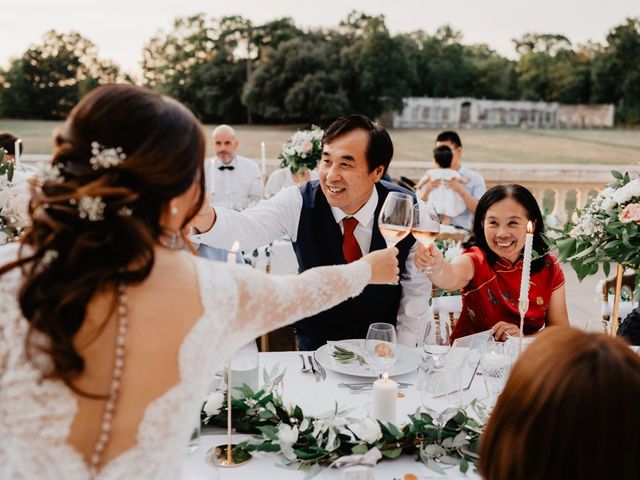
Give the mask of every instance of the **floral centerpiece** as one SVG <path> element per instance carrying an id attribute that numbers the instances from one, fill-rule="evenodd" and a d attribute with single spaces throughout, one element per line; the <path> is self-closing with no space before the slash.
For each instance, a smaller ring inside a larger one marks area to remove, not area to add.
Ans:
<path id="1" fill-rule="evenodd" d="M 308 130 L 299 130 L 287 141 L 278 157 L 281 160 L 280 167 L 284 168 L 288 167 L 293 175 L 304 168 L 312 170 L 316 167 L 321 157 L 322 149 L 322 138 L 324 133 L 322 129 L 314 125 Z"/>
<path id="2" fill-rule="evenodd" d="M 615 180 L 588 202 L 584 208 L 576 210 L 575 221 L 569 221 L 557 237 L 550 239 L 550 243 L 557 247 L 560 261 L 569 262 L 577 274 L 579 280 L 598 272 L 600 262 L 606 275 L 609 275 L 610 266 L 608 262 L 616 262 L 622 266 L 638 270 L 640 266 L 640 177 L 632 178 L 629 173 L 611 172 Z"/>
<path id="3" fill-rule="evenodd" d="M 479 419 L 471 418 L 464 409 L 460 409 L 444 426 L 439 427 L 427 413 L 418 411 L 407 417 L 405 424 L 400 426 L 381 422 L 368 418 L 353 418 L 349 409 L 336 408 L 318 417 L 306 415 L 298 405 L 284 405 L 281 393 L 283 373 L 273 372 L 268 375 L 265 371 L 263 388 L 255 392 L 245 385 L 239 389 L 240 395 L 231 400 L 234 413 L 233 425 L 237 432 L 254 434 L 252 439 L 239 444 L 237 448 L 247 452 L 269 452 L 279 455 L 286 466 L 306 470 L 330 465 L 337 460 L 350 455 L 362 455 L 374 449 L 378 450 L 383 458 L 394 459 L 403 454 L 413 454 L 429 468 L 443 474 L 443 466 L 458 466 L 460 471 L 466 472 L 471 464 L 476 464 L 479 458 L 476 452 L 483 425 L 487 419 L 486 413 L 478 403 L 471 404 Z M 202 425 L 226 426 L 226 396 L 218 392 L 213 392 L 204 404 L 201 414 Z"/>
<path id="4" fill-rule="evenodd" d="M 33 173 L 20 168 L 16 169 L 13 161 L 8 159 L 5 155 L 5 151 L 0 148 L 0 245 L 4 244 L 11 241 L 17 240 L 24 228 L 28 226 L 29 222 L 28 209 L 28 204 L 30 197 L 30 192 L 28 180 Z"/>

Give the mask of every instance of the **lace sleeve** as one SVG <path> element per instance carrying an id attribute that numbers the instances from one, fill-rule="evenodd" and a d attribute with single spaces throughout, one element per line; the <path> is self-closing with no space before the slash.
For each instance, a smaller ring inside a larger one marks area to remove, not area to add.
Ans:
<path id="1" fill-rule="evenodd" d="M 276 276 L 266 274 L 247 267 L 235 267 L 230 270 L 237 284 L 238 298 L 238 309 L 235 321 L 236 327 L 251 337 L 255 337 L 298 320 L 315 314 L 359 294 L 367 284 L 371 275 L 371 269 L 367 261 L 359 261 L 346 265 L 314 268 L 299 275 Z"/>

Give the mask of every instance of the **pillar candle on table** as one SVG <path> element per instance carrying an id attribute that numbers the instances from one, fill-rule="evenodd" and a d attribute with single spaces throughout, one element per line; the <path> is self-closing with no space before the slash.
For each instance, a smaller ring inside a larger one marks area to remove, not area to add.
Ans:
<path id="1" fill-rule="evenodd" d="M 388 374 L 385 372 L 382 377 L 374 382 L 373 387 L 373 414 L 374 418 L 382 422 L 389 423 L 395 423 L 396 421 L 397 400 L 398 384 L 393 380 L 388 378 Z"/>

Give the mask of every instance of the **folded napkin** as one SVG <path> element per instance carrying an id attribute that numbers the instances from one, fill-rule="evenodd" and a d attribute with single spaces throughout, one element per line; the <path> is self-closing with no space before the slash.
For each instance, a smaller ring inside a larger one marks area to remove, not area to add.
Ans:
<path id="1" fill-rule="evenodd" d="M 374 467 L 382 457 L 380 450 L 374 447 L 364 454 L 360 454 L 344 456 L 337 459 L 330 465 L 330 468 L 344 468 L 359 465 L 371 467 Z"/>

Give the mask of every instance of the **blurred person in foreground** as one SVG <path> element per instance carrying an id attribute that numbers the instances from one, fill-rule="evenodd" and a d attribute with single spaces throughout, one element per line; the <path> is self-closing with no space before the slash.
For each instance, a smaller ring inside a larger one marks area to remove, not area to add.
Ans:
<path id="1" fill-rule="evenodd" d="M 360 293 L 368 283 L 387 284 L 398 280 L 397 249 L 378 250 L 349 265 L 314 269 L 297 276 L 270 276 L 248 267 L 209 262 L 189 253 L 182 231 L 204 203 L 204 141 L 200 124 L 186 107 L 174 100 L 143 88 L 127 85 L 113 85 L 95 88 L 80 101 L 56 135 L 51 165 L 38 180 L 29 206 L 33 225 L 21 241 L 0 248 L 0 478 L 80 480 L 91 479 L 179 479 L 188 441 L 212 375 L 235 349 L 263 333 L 319 312 Z"/>
<path id="2" fill-rule="evenodd" d="M 638 410 L 640 403 L 640 357 L 622 340 L 597 333 L 589 333 L 569 328 L 548 328 L 525 350 L 515 365 L 491 415 L 480 441 L 480 459 L 479 470 L 484 480 L 544 480 L 593 479 L 637 480 L 640 476 L 640 417 Z"/>

